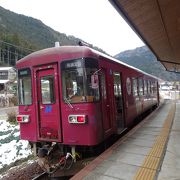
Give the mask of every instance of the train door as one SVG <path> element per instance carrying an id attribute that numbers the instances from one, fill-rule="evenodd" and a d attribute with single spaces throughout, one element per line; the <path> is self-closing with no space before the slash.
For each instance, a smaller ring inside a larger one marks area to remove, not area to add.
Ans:
<path id="1" fill-rule="evenodd" d="M 62 139 L 61 137 L 60 116 L 60 109 L 59 104 L 60 106 L 59 99 L 58 83 L 57 72 L 57 66 L 58 65 L 54 64 L 46 67 L 37 68 L 36 71 L 36 77 L 37 81 L 36 87 L 37 91 L 38 107 L 39 117 L 38 115 L 39 121 L 38 120 L 39 134 L 39 138 L 44 139 L 52 140 L 53 141 L 57 141 L 57 139 L 60 143 Z"/>
<path id="2" fill-rule="evenodd" d="M 114 85 L 114 96 L 115 100 L 116 114 L 117 128 L 117 132 L 120 133 L 124 130 L 124 116 L 123 112 L 124 114 L 123 107 L 123 100 L 122 93 L 121 74 L 119 72 L 115 72 L 113 73 Z"/>
<path id="3" fill-rule="evenodd" d="M 110 113 L 111 114 L 110 110 L 111 106 L 110 105 L 109 90 L 106 75 L 106 71 L 102 69 L 101 72 L 101 93 L 102 109 L 103 122 L 103 126 L 105 133 L 105 135 L 109 135 L 108 134 L 112 128 L 111 117 Z"/>

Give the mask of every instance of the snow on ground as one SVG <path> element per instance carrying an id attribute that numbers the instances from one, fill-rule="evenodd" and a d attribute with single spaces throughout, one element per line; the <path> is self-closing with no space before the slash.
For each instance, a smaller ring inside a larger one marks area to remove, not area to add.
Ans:
<path id="1" fill-rule="evenodd" d="M 17 160 L 27 157 L 31 154 L 32 154 L 30 149 L 28 146 L 28 142 L 20 139 L 19 125 L 12 125 L 4 119 L 5 120 L 0 120 L 0 169 L 4 167 L 4 165 L 8 165 L 11 163 L 16 161 Z"/>

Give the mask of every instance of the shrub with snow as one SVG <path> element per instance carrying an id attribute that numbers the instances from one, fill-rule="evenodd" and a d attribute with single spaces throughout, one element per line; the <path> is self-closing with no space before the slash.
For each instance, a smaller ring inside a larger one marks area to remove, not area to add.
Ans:
<path id="1" fill-rule="evenodd" d="M 17 112 L 15 111 L 10 111 L 12 112 L 8 112 L 7 115 L 7 121 L 12 124 L 18 124 L 16 120 Z"/>

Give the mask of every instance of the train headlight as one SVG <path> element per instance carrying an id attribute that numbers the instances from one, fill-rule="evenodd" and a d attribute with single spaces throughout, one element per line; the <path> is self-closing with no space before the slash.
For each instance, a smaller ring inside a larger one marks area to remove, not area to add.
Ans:
<path id="1" fill-rule="evenodd" d="M 87 123 L 87 115 L 69 115 L 68 119 L 69 123 L 79 124 L 83 124 Z"/>
<path id="2" fill-rule="evenodd" d="M 29 115 L 18 115 L 16 118 L 17 122 L 20 123 L 28 123 L 30 120 Z"/>

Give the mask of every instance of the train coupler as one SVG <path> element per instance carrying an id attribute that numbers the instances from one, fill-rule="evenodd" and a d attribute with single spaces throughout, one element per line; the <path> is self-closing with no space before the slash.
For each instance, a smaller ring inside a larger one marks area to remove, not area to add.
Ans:
<path id="1" fill-rule="evenodd" d="M 51 174 L 53 173 L 59 169 L 61 170 L 66 169 L 70 169 L 75 162 L 73 155 L 71 153 L 67 153 L 65 156 L 61 156 L 58 162 L 54 164 L 51 163 L 51 161 L 48 156 L 48 152 L 47 150 L 42 148 L 38 152 L 38 163 L 40 167 L 41 167 L 43 171 L 49 173 L 47 174 Z"/>

